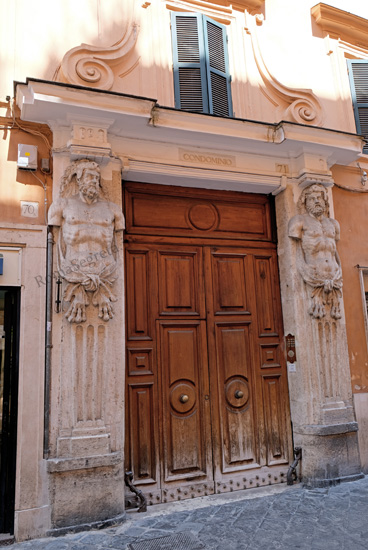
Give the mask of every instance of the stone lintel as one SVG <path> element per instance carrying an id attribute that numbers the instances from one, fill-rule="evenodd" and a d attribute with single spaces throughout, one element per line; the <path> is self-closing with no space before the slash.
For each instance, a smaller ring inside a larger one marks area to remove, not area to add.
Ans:
<path id="1" fill-rule="evenodd" d="M 322 436 L 335 435 L 354 432 L 358 431 L 358 422 L 348 422 L 340 424 L 320 425 L 307 425 L 295 426 L 293 431 L 297 434 L 306 435 L 313 435 Z"/>
<path id="2" fill-rule="evenodd" d="M 81 458 L 65 458 L 47 459 L 47 471 L 50 473 L 57 473 L 75 470 L 81 470 L 94 468 L 109 467 L 114 466 L 122 462 L 123 458 L 122 452 L 115 452 L 110 454 L 95 456 L 89 456 Z"/>

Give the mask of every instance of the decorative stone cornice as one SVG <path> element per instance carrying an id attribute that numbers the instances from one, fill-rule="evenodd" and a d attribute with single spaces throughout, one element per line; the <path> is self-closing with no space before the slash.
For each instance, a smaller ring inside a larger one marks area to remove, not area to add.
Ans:
<path id="1" fill-rule="evenodd" d="M 181 6 L 184 10 L 197 11 L 199 9 L 214 11 L 218 11 L 231 14 L 232 10 L 245 11 L 245 10 L 252 14 L 259 12 L 264 3 L 264 0 L 236 0 L 233 2 L 230 0 L 213 0 L 210 2 L 203 0 L 189 0 L 185 1 L 179 0 L 167 1 L 167 5 L 169 8 L 180 9 Z"/>
<path id="2" fill-rule="evenodd" d="M 55 136 L 56 147 L 65 147 L 70 139 L 69 145 L 74 145 L 73 140 L 80 141 L 75 146 L 91 145 L 105 148 L 105 155 L 111 146 L 116 152 L 117 140 L 125 140 L 148 144 L 152 142 L 157 143 L 177 144 L 178 147 L 202 147 L 206 143 L 206 150 L 220 151 L 224 155 L 233 155 L 237 152 L 260 155 L 269 155 L 280 158 L 296 158 L 304 152 L 324 158 L 327 168 L 334 164 L 349 164 L 357 160 L 361 154 L 362 138 L 357 135 L 288 122 L 276 124 L 267 124 L 253 121 L 218 117 L 161 107 L 153 99 L 130 96 L 125 94 L 76 87 L 44 81 L 28 80 L 27 84 L 17 84 L 16 93 L 16 101 L 21 113 L 21 119 L 65 127 L 60 138 Z M 81 134 L 71 135 L 71 128 L 75 125 L 93 129 L 91 141 L 87 132 L 88 141 L 81 140 Z M 95 131 L 102 141 L 94 142 Z M 107 129 L 107 136 L 100 130 Z"/>
<path id="3" fill-rule="evenodd" d="M 63 58 L 57 80 L 63 82 L 78 85 L 93 87 L 106 90 L 110 90 L 114 82 L 114 73 L 111 67 L 117 64 L 122 65 L 124 61 L 134 48 L 136 43 L 139 31 L 139 25 L 134 22 L 116 45 L 106 48 L 83 44 L 68 51 Z M 137 59 L 131 65 L 137 64 Z M 125 69 L 129 70 L 130 66 Z"/>
<path id="4" fill-rule="evenodd" d="M 368 48 L 368 20 L 353 14 L 323 3 L 319 3 L 311 9 L 311 13 L 317 23 L 321 28 L 325 32 L 332 38 L 340 39 L 347 42 L 361 47 Z"/>

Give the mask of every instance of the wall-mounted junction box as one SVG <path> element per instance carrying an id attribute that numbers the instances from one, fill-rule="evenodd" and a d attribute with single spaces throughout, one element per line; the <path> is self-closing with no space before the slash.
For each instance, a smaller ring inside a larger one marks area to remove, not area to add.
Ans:
<path id="1" fill-rule="evenodd" d="M 37 146 L 32 145 L 18 144 L 18 157 L 17 164 L 18 168 L 28 170 L 37 170 Z"/>

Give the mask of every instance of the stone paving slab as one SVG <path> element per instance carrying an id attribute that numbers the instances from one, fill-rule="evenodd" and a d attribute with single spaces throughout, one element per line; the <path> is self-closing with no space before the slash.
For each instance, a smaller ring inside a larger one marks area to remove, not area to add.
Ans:
<path id="1" fill-rule="evenodd" d="M 233 493 L 150 507 L 146 513 L 129 512 L 126 522 L 118 526 L 98 531 L 92 531 L 66 535 L 62 537 L 40 539 L 14 544 L 11 548 L 15 550 L 129 550 L 129 544 L 179 533 L 189 533 L 208 550 L 368 550 L 368 477 L 328 488 L 308 490 L 297 486 L 276 486 Z"/>

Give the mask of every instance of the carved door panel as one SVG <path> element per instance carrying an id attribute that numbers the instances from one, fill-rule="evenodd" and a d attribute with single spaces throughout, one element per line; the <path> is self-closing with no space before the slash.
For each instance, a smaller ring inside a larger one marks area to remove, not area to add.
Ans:
<path id="1" fill-rule="evenodd" d="M 162 429 L 162 486 L 164 494 L 164 501 L 174 500 L 213 492 L 213 484 L 211 438 L 206 326 L 205 321 L 180 321 L 158 321 L 158 362 L 160 366 L 162 395 L 161 399 Z"/>
<path id="2" fill-rule="evenodd" d="M 126 468 L 133 470 L 135 483 L 141 487 L 151 503 L 173 500 L 214 493 L 213 481 L 209 392 L 205 301 L 202 247 L 177 245 L 142 245 L 130 244 L 126 248 L 127 320 L 127 347 Z"/>
<path id="3" fill-rule="evenodd" d="M 280 481 L 286 475 L 289 457 L 290 443 L 288 436 L 288 412 L 285 368 L 281 366 L 279 309 L 276 297 L 278 285 L 275 259 L 274 254 L 258 255 L 241 249 L 217 248 L 207 249 L 205 254 L 208 339 L 209 348 L 215 484 L 216 493 Z"/>
<path id="4" fill-rule="evenodd" d="M 285 479 L 292 452 L 286 370 L 282 340 L 281 310 L 276 252 L 272 237 L 269 199 L 265 197 L 178 188 L 168 190 L 165 186 L 128 184 L 125 192 L 127 228 L 126 242 L 127 348 L 126 467 L 134 471 L 134 483 L 146 494 L 148 503 L 162 502 L 280 482 Z"/>
<path id="5" fill-rule="evenodd" d="M 202 247 L 191 247 L 177 246 L 167 247 L 158 247 L 157 252 L 158 290 L 158 317 L 163 318 L 171 317 L 180 318 L 194 317 L 195 318 L 205 318 L 205 301 L 203 272 Z"/>

